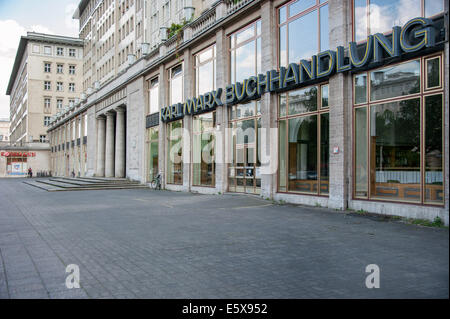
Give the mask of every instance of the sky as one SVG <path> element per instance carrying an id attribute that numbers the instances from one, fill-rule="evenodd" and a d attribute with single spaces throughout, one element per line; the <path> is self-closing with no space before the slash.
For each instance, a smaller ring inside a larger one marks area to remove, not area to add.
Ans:
<path id="1" fill-rule="evenodd" d="M 11 73 L 20 39 L 28 31 L 78 37 L 78 20 L 72 20 L 73 14 L 79 2 L 78 0 L 0 0 L 0 118 L 9 118 L 9 98 L 6 94 L 7 87 Z"/>

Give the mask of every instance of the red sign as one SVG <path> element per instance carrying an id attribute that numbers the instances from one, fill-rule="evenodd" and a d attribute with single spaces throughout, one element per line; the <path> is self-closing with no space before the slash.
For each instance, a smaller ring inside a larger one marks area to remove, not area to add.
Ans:
<path id="1" fill-rule="evenodd" d="M 16 157 L 14 156 L 21 157 L 35 157 L 36 155 L 36 153 L 34 152 L 1 152 L 0 156 L 11 157 Z"/>

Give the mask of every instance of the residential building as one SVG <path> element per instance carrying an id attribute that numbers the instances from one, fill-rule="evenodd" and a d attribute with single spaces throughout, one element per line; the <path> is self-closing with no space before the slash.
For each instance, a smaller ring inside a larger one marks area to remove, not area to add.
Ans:
<path id="1" fill-rule="evenodd" d="M 78 99 L 82 91 L 82 73 L 83 41 L 77 38 L 28 32 L 26 36 L 21 37 L 6 93 L 10 98 L 10 142 L 17 145 L 36 142 L 48 144 L 47 127 L 52 116 Z"/>
<path id="2" fill-rule="evenodd" d="M 51 119 L 49 131 L 52 149 L 52 164 L 58 174 L 65 175 L 74 168 L 67 158 L 78 135 L 73 129 L 81 119 L 85 153 L 78 159 L 84 168 L 80 175 L 91 176 L 123 177 L 149 184 L 159 173 L 165 189 L 214 194 L 233 192 L 256 194 L 266 199 L 345 210 L 349 209 L 427 219 L 441 218 L 448 226 L 449 192 L 449 167 L 448 42 L 447 1 L 410 0 L 409 10 L 403 10 L 404 1 L 396 0 L 383 5 L 371 0 L 302 1 L 268 0 L 217 0 L 181 28 L 180 32 L 147 50 L 149 42 L 133 47 L 142 50 L 142 54 L 128 60 L 112 78 L 84 92 L 74 108 Z M 117 53 L 124 48 L 116 44 Z"/>
<path id="3" fill-rule="evenodd" d="M 9 119 L 1 118 L 0 119 L 0 144 L 8 144 L 9 142 L 9 130 L 10 124 Z"/>

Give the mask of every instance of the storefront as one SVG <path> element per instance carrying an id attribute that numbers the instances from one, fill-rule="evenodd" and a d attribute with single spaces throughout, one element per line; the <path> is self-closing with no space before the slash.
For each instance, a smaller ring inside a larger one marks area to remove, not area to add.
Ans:
<path id="1" fill-rule="evenodd" d="M 448 27 L 444 19 L 449 5 L 443 1 L 412 0 L 406 1 L 362 0 L 259 1 L 242 0 L 237 6 L 228 1 L 219 1 L 206 13 L 184 28 L 182 40 L 170 39 L 131 66 L 123 74 L 83 102 L 89 116 L 86 175 L 104 176 L 104 165 L 109 164 L 105 136 L 117 134 L 117 129 L 109 131 L 105 128 L 102 101 L 120 93 L 117 104 L 126 109 L 126 177 L 148 183 L 160 173 L 163 187 L 170 190 L 216 194 L 230 192 L 256 194 L 273 200 L 339 209 L 351 209 L 429 219 L 438 216 L 448 222 L 448 133 L 448 61 Z"/>
<path id="2" fill-rule="evenodd" d="M 0 149 L 0 177 L 23 177 L 27 176 L 29 167 L 32 169 L 34 176 L 39 172 L 48 175 L 50 174 L 50 169 L 49 150 L 44 150 L 40 147 L 32 148 L 33 149 L 27 148 L 27 149 L 8 146 Z"/>

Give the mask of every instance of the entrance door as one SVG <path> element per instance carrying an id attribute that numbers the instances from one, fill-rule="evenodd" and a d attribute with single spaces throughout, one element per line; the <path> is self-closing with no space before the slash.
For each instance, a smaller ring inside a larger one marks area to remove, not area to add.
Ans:
<path id="1" fill-rule="evenodd" d="M 244 193 L 259 194 L 261 185 L 260 170 L 260 163 L 258 153 L 259 144 L 257 130 L 252 131 L 242 130 L 243 127 L 251 128 L 260 126 L 252 124 L 258 121 L 258 119 L 252 119 L 233 123 L 232 146 L 232 162 L 229 166 L 229 192 L 239 192 Z"/>

